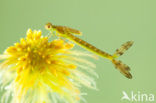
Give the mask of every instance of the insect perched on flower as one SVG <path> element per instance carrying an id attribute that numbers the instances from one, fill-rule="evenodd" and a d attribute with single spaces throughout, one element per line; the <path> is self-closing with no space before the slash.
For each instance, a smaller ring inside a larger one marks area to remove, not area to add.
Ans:
<path id="1" fill-rule="evenodd" d="M 1 103 L 57 103 L 58 100 L 61 103 L 79 103 L 79 101 L 84 99 L 82 97 L 83 93 L 81 93 L 79 88 L 83 85 L 92 89 L 96 89 L 96 84 L 93 78 L 82 72 L 87 71 L 91 75 L 97 76 L 97 75 L 92 68 L 96 66 L 94 64 L 82 58 L 83 56 L 90 57 L 96 57 L 91 54 L 86 53 L 73 50 L 74 44 L 66 42 L 60 39 L 52 40 L 51 42 L 47 36 L 42 36 L 40 31 L 32 31 L 30 28 L 27 32 L 27 37 L 21 39 L 19 43 L 15 43 L 14 45 L 9 47 L 5 50 L 4 54 L 0 55 L 1 64 L 0 65 L 0 84 L 2 96 L 0 97 Z"/>
<path id="2" fill-rule="evenodd" d="M 120 61 L 116 60 L 116 58 L 120 56 L 133 45 L 133 41 L 129 41 L 125 43 L 118 49 L 116 51 L 113 55 L 110 55 L 110 54 L 103 51 L 90 44 L 83 40 L 71 34 L 82 35 L 82 33 L 78 30 L 73 29 L 65 26 L 62 26 L 52 25 L 52 23 L 47 23 L 45 26 L 45 28 L 51 32 L 51 34 L 55 34 L 54 33 L 59 37 L 61 38 L 62 37 L 72 41 L 81 46 L 89 51 L 90 51 L 100 56 L 110 60 L 121 73 L 126 77 L 130 79 L 132 78 L 132 75 L 131 75 L 129 66 L 128 66 Z"/>

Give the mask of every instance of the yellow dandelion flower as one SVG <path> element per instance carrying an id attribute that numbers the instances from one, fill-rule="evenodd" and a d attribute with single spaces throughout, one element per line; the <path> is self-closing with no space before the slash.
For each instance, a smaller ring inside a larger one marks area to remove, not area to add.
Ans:
<path id="1" fill-rule="evenodd" d="M 95 57 L 89 54 L 76 51 L 73 50 L 74 44 L 66 42 L 60 39 L 52 40 L 51 42 L 47 36 L 42 36 L 40 31 L 32 31 L 30 28 L 27 32 L 27 37 L 21 39 L 19 43 L 16 43 L 12 46 L 8 47 L 5 51 L 0 57 L 1 64 L 0 65 L 0 83 L 1 91 L 4 94 L 0 97 L 1 99 L 1 103 L 55 103 L 59 102 L 64 103 L 78 103 L 82 100 L 84 100 L 82 96 L 84 93 L 80 92 L 81 85 L 91 88 L 96 89 L 96 84 L 94 79 L 84 73 L 83 71 L 88 71 L 89 74 L 97 76 L 97 75 L 92 68 L 96 66 L 88 61 L 80 57 L 86 56 Z"/>

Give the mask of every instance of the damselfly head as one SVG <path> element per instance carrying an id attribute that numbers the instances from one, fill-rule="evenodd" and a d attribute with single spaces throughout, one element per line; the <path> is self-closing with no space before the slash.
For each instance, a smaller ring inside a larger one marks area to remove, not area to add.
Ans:
<path id="1" fill-rule="evenodd" d="M 53 26 L 52 23 L 47 23 L 45 26 L 46 29 L 48 30 L 52 29 Z"/>

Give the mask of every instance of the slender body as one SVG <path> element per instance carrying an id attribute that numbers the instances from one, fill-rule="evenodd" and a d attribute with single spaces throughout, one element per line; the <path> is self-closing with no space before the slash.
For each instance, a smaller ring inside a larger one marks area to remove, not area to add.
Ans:
<path id="1" fill-rule="evenodd" d="M 113 59 L 112 55 L 109 54 L 99 49 L 94 46 L 79 38 L 71 34 L 67 34 L 67 37 L 66 38 L 76 43 L 84 48 L 85 48 L 90 51 L 96 54 L 105 58 L 113 60 L 111 59 Z"/>
<path id="2" fill-rule="evenodd" d="M 132 76 L 129 71 L 130 71 L 130 68 L 125 64 L 124 64 L 120 61 L 116 60 L 116 58 L 120 56 L 127 50 L 132 46 L 133 42 L 131 41 L 129 41 L 125 43 L 118 49 L 116 51 L 113 55 L 111 55 L 99 49 L 83 40 L 73 35 L 74 34 L 78 35 L 82 35 L 82 33 L 78 30 L 74 29 L 64 26 L 59 26 L 53 25 L 50 23 L 49 23 L 45 25 L 45 28 L 51 31 L 52 35 L 54 31 L 55 32 L 57 36 L 61 37 L 62 39 L 62 37 L 72 41 L 84 48 L 100 56 L 108 59 L 112 61 L 112 62 L 115 66 L 116 68 L 120 70 L 120 72 L 128 78 L 131 79 L 132 77 Z"/>

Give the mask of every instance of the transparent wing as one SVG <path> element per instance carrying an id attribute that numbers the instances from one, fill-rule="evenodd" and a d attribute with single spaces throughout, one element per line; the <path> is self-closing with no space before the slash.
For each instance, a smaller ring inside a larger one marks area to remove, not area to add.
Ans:
<path id="1" fill-rule="evenodd" d="M 63 34 L 69 34 L 67 33 L 78 35 L 83 35 L 81 34 L 83 33 L 78 30 L 64 26 L 54 26 L 55 29 L 59 32 Z"/>

